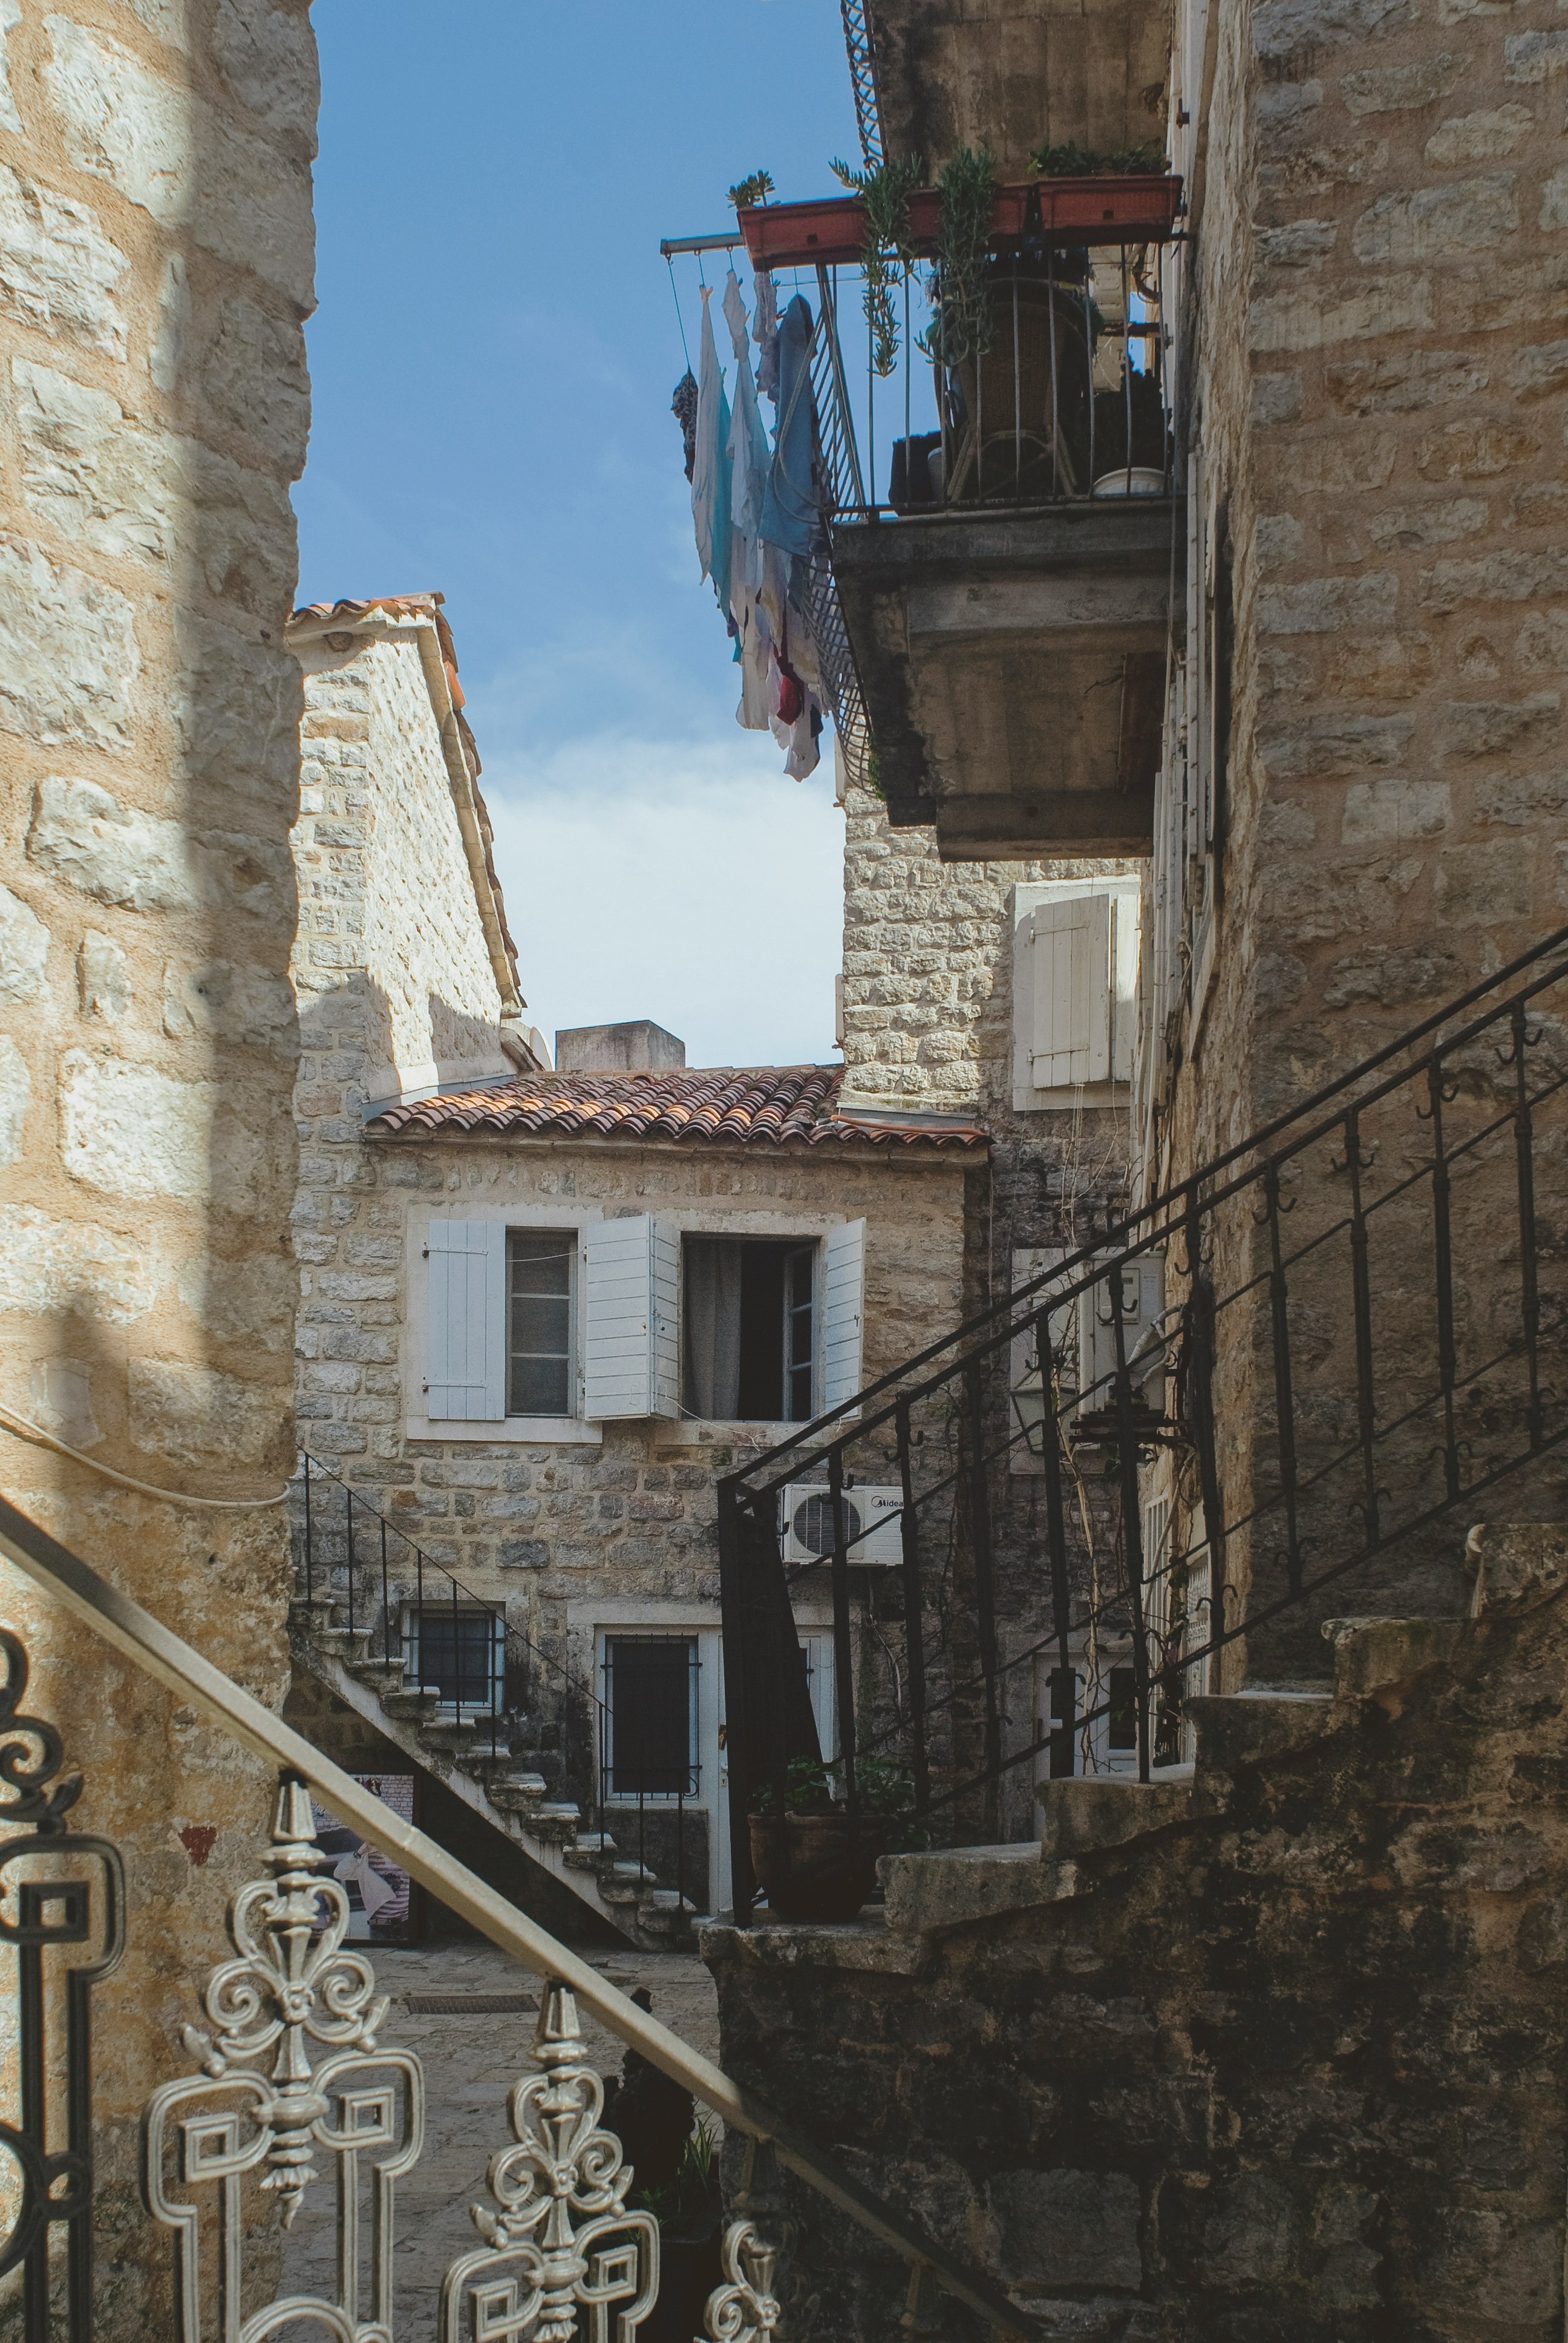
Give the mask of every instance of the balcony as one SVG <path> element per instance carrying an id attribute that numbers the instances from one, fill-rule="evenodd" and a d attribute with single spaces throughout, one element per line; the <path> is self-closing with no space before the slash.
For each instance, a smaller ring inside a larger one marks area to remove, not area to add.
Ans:
<path id="1" fill-rule="evenodd" d="M 985 276 L 956 335 L 950 318 L 931 318 L 918 274 L 891 287 L 894 353 L 877 348 L 866 311 L 858 201 L 759 207 L 741 216 L 755 266 L 815 270 L 819 300 L 812 367 L 821 449 L 818 478 L 828 545 L 819 599 L 842 649 L 837 710 L 849 769 L 882 794 L 894 826 L 932 824 L 944 859 L 1135 855 L 1150 851 L 1167 642 L 1182 575 L 1183 511 L 1173 488 L 1164 313 L 1180 182 L 1141 175 L 1040 181 L 999 188 Z M 917 256 L 935 248 L 936 197 L 920 192 L 910 203 Z"/>

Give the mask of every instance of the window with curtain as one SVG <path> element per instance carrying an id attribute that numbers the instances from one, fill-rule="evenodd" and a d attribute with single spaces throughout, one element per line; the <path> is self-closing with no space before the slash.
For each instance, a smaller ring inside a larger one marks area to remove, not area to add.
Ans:
<path id="1" fill-rule="evenodd" d="M 683 1273 L 683 1403 L 688 1415 L 712 1421 L 807 1422 L 812 1417 L 817 1244 L 813 1242 L 743 1239 L 693 1234 L 685 1239 Z"/>

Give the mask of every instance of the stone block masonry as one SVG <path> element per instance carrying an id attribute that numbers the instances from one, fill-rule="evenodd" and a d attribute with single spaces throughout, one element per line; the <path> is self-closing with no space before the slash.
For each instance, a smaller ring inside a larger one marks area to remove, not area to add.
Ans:
<path id="1" fill-rule="evenodd" d="M 1071 1859 L 1042 1861 L 1003 1916 L 966 1898 L 962 1857 L 906 1857 L 890 1870 L 929 1873 L 928 1926 L 771 1927 L 704 1932 L 703 1948 L 719 1985 L 723 2064 L 849 2159 L 853 2169 L 1009 2288 L 1049 2333 L 1111 2343 L 1377 2343 L 1384 2337 L 1553 2343 L 1562 2331 L 1568 1855 L 1556 1787 L 1564 1760 L 1563 1534 L 1481 1533 L 1490 1610 L 1477 1622 L 1339 1622 L 1336 1696 L 1317 1702 L 1201 1701 L 1197 1775 L 1190 1792 L 1085 1781 L 1049 1785 L 1048 1834 L 1094 1792 L 1130 1809 L 1121 1828 L 1085 1831 Z M 898 2334 L 904 2274 L 844 2225 L 801 2201 L 800 2293 L 819 2295 L 822 2343 L 876 2343 Z M 944 2336 L 971 2333 L 962 2313 L 926 2300 Z"/>
<path id="2" fill-rule="evenodd" d="M 1221 15 L 1204 186 L 1189 431 L 1201 462 L 1206 521 L 1226 528 L 1235 558 L 1235 720 L 1217 984 L 1188 1112 L 1198 1154 L 1239 1135 L 1563 920 L 1558 851 L 1565 813 L 1560 643 L 1568 577 L 1561 554 L 1563 434 L 1568 417 L 1568 254 L 1560 197 L 1563 35 L 1540 0 L 1495 16 L 1459 5 L 1318 9 L 1282 0 L 1251 18 Z"/>
<path id="3" fill-rule="evenodd" d="M 298 1041 L 288 976 L 296 899 L 288 840 L 297 799 L 299 676 L 282 642 L 297 568 L 289 485 L 303 467 L 309 402 L 301 326 L 311 307 L 315 55 L 305 0 L 195 0 L 190 8 L 12 2 L 0 12 L 0 1398 L 86 1454 L 156 1485 L 251 1497 L 281 1486 L 293 1458 L 291 1344 L 297 1276 L 286 1244 L 297 1154 L 289 1111 Z M 28 1706 L 58 1722 L 87 1790 L 72 1820 L 119 1840 L 130 1860 L 129 1955 L 103 2006 L 111 2054 L 97 2058 L 102 2330 L 126 2336 L 169 2332 L 169 2249 L 135 2213 L 136 2110 L 171 2066 L 171 2026 L 196 2016 L 190 1984 L 218 1954 L 226 1898 L 255 1869 L 268 1791 L 256 1766 L 8 1576 L 3 1610 L 35 1655 Z M 285 1681 L 287 1556 L 283 1512 L 190 1512 L 142 1498 L 3 1433 L 5 1493 L 261 1696 L 280 1699 Z M 18 2317 L 17 2271 L 0 2287 L 0 2329 Z"/>

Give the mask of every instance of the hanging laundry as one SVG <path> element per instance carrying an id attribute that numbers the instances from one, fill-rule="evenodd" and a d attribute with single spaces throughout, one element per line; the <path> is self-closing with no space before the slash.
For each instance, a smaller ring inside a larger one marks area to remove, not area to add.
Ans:
<path id="1" fill-rule="evenodd" d="M 800 782 L 809 777 L 819 761 L 819 738 L 822 727 L 822 712 L 814 697 L 807 693 L 799 714 L 790 729 L 785 768 L 786 774 Z"/>
<path id="2" fill-rule="evenodd" d="M 730 527 L 729 499 L 731 466 L 729 452 L 730 414 L 712 327 L 709 287 L 702 287 L 702 317 L 699 374 L 699 389 L 691 501 L 702 574 L 711 578 L 720 608 L 728 618 L 729 610 Z"/>
<path id="3" fill-rule="evenodd" d="M 737 386 L 729 437 L 732 468 L 730 516 L 733 528 L 743 536 L 755 541 L 759 530 L 770 461 L 768 437 L 759 412 L 750 361 L 745 305 L 734 270 L 729 272 L 722 302 L 737 364 Z"/>
<path id="4" fill-rule="evenodd" d="M 759 348 L 756 377 L 759 391 L 777 402 L 779 387 L 779 328 L 776 291 L 772 276 L 765 272 L 756 275 L 754 281 L 756 302 L 753 324 L 753 337 Z"/>
<path id="5" fill-rule="evenodd" d="M 779 329 L 779 422 L 761 524 L 761 536 L 769 543 L 793 554 L 809 554 L 820 533 L 819 433 L 809 366 L 813 320 L 809 304 L 798 294 L 789 303 Z"/>
<path id="6" fill-rule="evenodd" d="M 676 387 L 671 402 L 671 410 L 682 432 L 685 476 L 690 483 L 694 476 L 698 400 L 698 385 L 689 367 Z"/>

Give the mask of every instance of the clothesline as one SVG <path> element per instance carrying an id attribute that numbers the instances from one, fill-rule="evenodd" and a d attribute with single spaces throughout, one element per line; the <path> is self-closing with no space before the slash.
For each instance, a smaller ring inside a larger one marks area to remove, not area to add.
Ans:
<path id="1" fill-rule="evenodd" d="M 737 720 L 745 729 L 769 730 L 786 753 L 785 770 L 801 780 L 817 768 L 827 694 L 807 608 L 809 565 L 826 548 L 824 478 L 810 362 L 817 320 L 793 271 L 794 290 L 780 318 L 775 281 L 767 272 L 752 275 L 753 311 L 749 316 L 733 264 L 727 273 L 720 306 L 730 337 L 736 392 L 732 406 L 713 327 L 712 299 L 699 249 L 700 322 L 696 379 L 672 256 L 667 254 L 687 370 L 671 403 L 682 431 L 701 575 L 710 579 L 741 676 Z M 770 443 L 759 397 L 773 403 L 777 421 Z"/>

